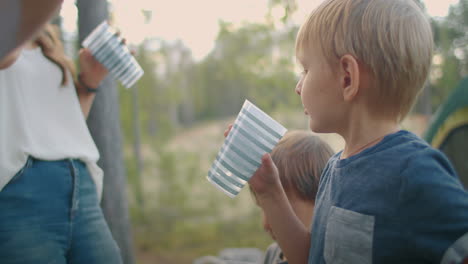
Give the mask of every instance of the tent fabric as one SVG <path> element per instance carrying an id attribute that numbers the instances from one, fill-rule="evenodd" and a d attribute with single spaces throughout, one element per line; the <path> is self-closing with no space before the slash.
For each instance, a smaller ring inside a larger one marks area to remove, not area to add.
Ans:
<path id="1" fill-rule="evenodd" d="M 468 78 L 465 78 L 453 92 L 436 113 L 425 135 L 425 139 L 434 147 L 439 149 L 446 154 L 453 165 L 459 176 L 460 180 L 466 189 L 468 189 Z"/>
<path id="2" fill-rule="evenodd" d="M 457 87 L 448 98 L 440 107 L 436 113 L 424 137 L 426 141 L 432 144 L 434 139 L 439 132 L 441 127 L 448 121 L 450 116 L 455 113 L 459 110 L 463 108 L 468 107 L 468 78 L 465 78 Z"/>

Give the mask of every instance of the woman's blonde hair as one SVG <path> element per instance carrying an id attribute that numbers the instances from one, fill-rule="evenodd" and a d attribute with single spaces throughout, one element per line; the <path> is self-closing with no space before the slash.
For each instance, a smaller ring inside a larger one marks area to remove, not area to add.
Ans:
<path id="1" fill-rule="evenodd" d="M 321 50 L 326 60 L 330 66 L 335 65 L 343 55 L 349 54 L 356 58 L 360 65 L 369 69 L 373 78 L 372 87 L 366 93 L 368 104 L 374 112 L 385 114 L 400 121 L 408 114 L 418 94 L 424 85 L 430 68 L 433 49 L 433 38 L 430 23 L 418 5 L 412 0 L 326 0 L 310 14 L 306 22 L 301 26 L 296 41 L 296 53 L 299 58 L 308 56 L 308 51 L 312 48 Z"/>
<path id="2" fill-rule="evenodd" d="M 304 201 L 309 201 L 314 202 L 318 188 L 320 177 L 329 159 L 334 153 L 330 146 L 318 137 L 307 131 L 301 131 L 297 130 L 287 132 L 274 149 L 271 154 L 272 159 L 278 169 L 280 180 L 283 187 L 288 197 L 296 197 Z M 255 193 L 251 190 L 255 198 Z"/>
<path id="3" fill-rule="evenodd" d="M 45 57 L 55 64 L 61 69 L 62 75 L 62 85 L 66 85 L 70 81 L 68 76 L 67 72 L 68 70 L 71 74 L 74 83 L 76 79 L 76 70 L 75 66 L 71 60 L 67 58 L 64 52 L 63 44 L 59 37 L 59 30 L 57 26 L 51 24 L 47 24 L 37 37 L 34 42 L 40 47 Z"/>

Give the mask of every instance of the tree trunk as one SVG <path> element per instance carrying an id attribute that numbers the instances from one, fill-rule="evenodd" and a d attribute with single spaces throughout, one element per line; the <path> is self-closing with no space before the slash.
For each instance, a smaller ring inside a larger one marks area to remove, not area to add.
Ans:
<path id="1" fill-rule="evenodd" d="M 133 145 L 136 164 L 135 186 L 134 191 L 135 189 L 135 195 L 137 202 L 137 204 L 140 209 L 139 211 L 142 213 L 144 212 L 144 196 L 142 179 L 143 165 L 143 159 L 141 149 L 141 140 L 140 136 L 141 134 L 140 130 L 139 107 L 138 91 L 137 87 L 132 87 L 132 96 L 133 118 L 133 124 L 134 140 Z"/>
<path id="2" fill-rule="evenodd" d="M 101 204 L 106 219 L 113 236 L 120 248 L 124 264 L 134 264 L 133 247 L 131 237 L 131 231 L 128 210 L 128 204 L 126 186 L 126 179 L 122 151 L 122 139 L 121 132 L 118 93 L 115 81 L 109 77 L 102 83 L 88 118 L 88 126 L 101 155 L 98 165 L 104 170 L 104 185 L 103 196 Z M 106 0 L 77 0 L 77 5 L 79 12 L 79 39 L 81 43 L 86 36 L 100 23 L 108 18 L 108 8 Z"/>

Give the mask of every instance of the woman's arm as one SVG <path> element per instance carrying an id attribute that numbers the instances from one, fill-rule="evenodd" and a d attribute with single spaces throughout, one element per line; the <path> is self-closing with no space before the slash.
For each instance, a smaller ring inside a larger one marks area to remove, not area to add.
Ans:
<path id="1" fill-rule="evenodd" d="M 15 61 L 11 62 L 12 54 L 15 49 L 25 43 L 33 37 L 52 16 L 58 9 L 63 0 L 0 0 L 0 36 L 2 36 L 2 40 L 0 43 L 0 64 L 5 65 L 7 64 L 5 60 L 10 59 L 10 65 Z"/>
<path id="2" fill-rule="evenodd" d="M 77 91 L 78 97 L 83 114 L 85 117 L 87 119 L 96 95 L 96 93 L 93 93 L 86 91 L 86 88 L 80 88 L 82 87 L 78 88 L 77 87 Z"/>
<path id="3" fill-rule="evenodd" d="M 107 76 L 108 72 L 106 68 L 93 57 L 89 50 L 85 49 L 81 49 L 79 53 L 79 60 L 81 68 L 81 72 L 78 77 L 78 81 L 76 85 L 77 92 L 82 111 L 85 117 L 87 118 L 95 98 L 96 93 L 99 86 L 103 79 Z"/>
<path id="4" fill-rule="evenodd" d="M 22 49 L 22 47 L 18 47 L 5 56 L 1 61 L 0 59 L 0 70 L 7 68 L 13 64 L 16 61 L 20 54 Z"/>

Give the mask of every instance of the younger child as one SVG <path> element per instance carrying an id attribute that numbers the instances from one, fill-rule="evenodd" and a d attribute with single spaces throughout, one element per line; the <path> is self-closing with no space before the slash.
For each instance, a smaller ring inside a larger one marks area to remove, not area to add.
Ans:
<path id="1" fill-rule="evenodd" d="M 272 159 L 278 168 L 280 181 L 294 212 L 304 225 L 308 227 L 311 226 L 316 195 L 319 183 L 320 176 L 329 158 L 334 154 L 330 146 L 318 137 L 307 131 L 292 131 L 287 133 L 273 150 L 271 154 Z M 263 261 L 264 264 L 276 264 L 280 263 L 285 264 L 287 260 L 277 243 L 273 243 L 268 248 Z M 268 218 L 263 213 L 263 225 L 266 232 L 267 231 L 275 241 L 275 235 L 269 224 Z M 251 190 L 255 198 L 255 193 Z"/>

